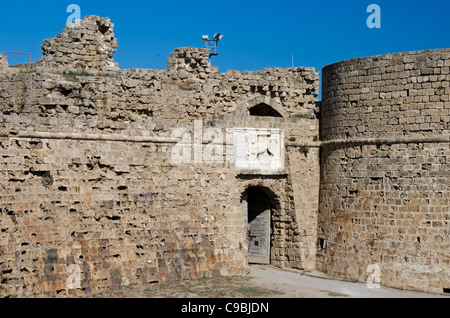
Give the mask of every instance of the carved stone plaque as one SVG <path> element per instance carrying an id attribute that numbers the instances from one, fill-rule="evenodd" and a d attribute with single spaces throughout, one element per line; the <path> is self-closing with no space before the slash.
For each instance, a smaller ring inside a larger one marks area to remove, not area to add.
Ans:
<path id="1" fill-rule="evenodd" d="M 284 131 L 277 129 L 258 129 L 249 128 L 245 129 L 235 129 L 234 134 L 235 156 L 235 165 L 237 170 L 248 170 L 257 171 L 265 173 L 278 172 L 284 169 Z"/>

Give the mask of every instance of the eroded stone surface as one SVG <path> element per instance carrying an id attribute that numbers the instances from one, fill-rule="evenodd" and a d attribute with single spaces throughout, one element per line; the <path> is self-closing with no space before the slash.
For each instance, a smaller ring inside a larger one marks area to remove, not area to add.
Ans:
<path id="1" fill-rule="evenodd" d="M 8 62 L 7 57 L 6 55 L 0 55 L 0 67 L 7 67 L 9 66 Z"/>
<path id="2" fill-rule="evenodd" d="M 81 22 L 81 29 L 69 29 L 44 44 L 45 56 L 28 72 L 10 68 L 0 83 L 1 127 L 0 217 L 1 281 L 1 296 L 85 296 L 108 287 L 214 276 L 245 275 L 248 271 L 246 227 L 241 198 L 247 187 L 257 185 L 273 192 L 273 239 L 270 259 L 275 265 L 303 268 L 314 267 L 314 224 L 318 206 L 319 148 L 313 148 L 307 157 L 294 146 L 288 151 L 292 172 L 277 176 L 241 175 L 235 168 L 233 142 L 234 128 L 243 128 L 283 131 L 286 137 L 312 142 L 318 134 L 319 123 L 314 114 L 318 90 L 318 75 L 313 68 L 275 69 L 243 73 L 232 71 L 222 74 L 208 62 L 208 54 L 204 49 L 178 48 L 168 60 L 168 70 L 112 70 L 103 63 L 109 56 L 97 50 L 106 43 L 112 49 L 115 42 L 108 20 L 90 16 Z M 284 116 L 279 118 L 250 116 L 250 108 L 265 103 L 278 109 Z M 174 149 L 185 137 L 188 142 L 189 161 L 174 162 Z M 294 200 L 309 208 L 298 220 Z M 290 178 L 295 178 L 303 184 L 293 188 Z M 105 35 L 98 28 L 98 23 L 105 23 Z M 89 44 L 95 55 L 85 54 Z"/>
<path id="3" fill-rule="evenodd" d="M 110 70 L 118 70 L 118 64 L 114 62 L 113 55 L 116 51 L 117 45 L 117 40 L 114 36 L 113 25 L 108 18 L 102 18 L 95 16 L 90 16 L 69 25 L 56 38 L 45 40 L 42 49 L 43 56 L 39 61 L 42 66 L 53 68 L 56 67 L 62 67 L 68 69 Z"/>
<path id="4" fill-rule="evenodd" d="M 44 57 L 25 72 L 18 68 L 1 68 L 0 79 L 0 296 L 88 296 L 110 287 L 216 276 L 245 275 L 248 271 L 246 202 L 243 196 L 249 187 L 258 187 L 268 196 L 271 206 L 271 230 L 270 263 L 275 266 L 324 271 L 330 275 L 364 281 L 368 278 L 367 264 L 379 263 L 383 284 L 443 293 L 448 286 L 449 214 L 448 126 L 449 120 L 449 49 L 412 52 L 346 61 L 325 68 L 322 107 L 318 107 L 319 77 L 314 68 L 268 69 L 252 72 L 229 71 L 221 74 L 208 62 L 208 50 L 188 47 L 177 49 L 169 57 L 167 70 L 120 69 L 111 59 L 117 45 L 110 20 L 92 16 L 82 20 L 79 29 L 69 27 L 57 37 L 44 43 Z M 235 135 L 245 131 L 266 132 L 265 141 L 277 138 L 277 169 L 267 169 L 276 152 L 269 146 L 257 151 L 266 161 L 249 169 L 236 168 Z"/>
<path id="5" fill-rule="evenodd" d="M 450 184 L 449 111 L 450 49 L 400 53 L 358 59 L 336 63 L 324 69 L 324 87 L 322 119 L 322 133 L 328 144 L 323 149 L 321 191 L 319 221 L 319 236 L 323 248 L 318 251 L 318 268 L 330 274 L 351 279 L 365 280 L 368 276 L 368 266 L 375 264 L 379 265 L 382 284 L 403 288 L 417 289 L 440 293 L 450 284 L 449 231 Z M 360 140 L 352 145 L 351 140 Z M 374 140 L 392 140 L 387 142 Z"/>

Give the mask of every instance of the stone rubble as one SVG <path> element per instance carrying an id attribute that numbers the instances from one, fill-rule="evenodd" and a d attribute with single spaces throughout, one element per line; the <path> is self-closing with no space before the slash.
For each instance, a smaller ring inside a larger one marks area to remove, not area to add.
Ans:
<path id="1" fill-rule="evenodd" d="M 113 61 L 113 55 L 117 50 L 117 40 L 114 36 L 113 28 L 114 24 L 107 18 L 102 18 L 95 16 L 89 16 L 84 19 L 75 22 L 62 31 L 56 38 L 45 40 L 43 45 L 41 46 L 43 55 L 39 62 L 43 67 L 52 68 L 78 69 L 95 70 L 119 70 L 118 64 Z"/>

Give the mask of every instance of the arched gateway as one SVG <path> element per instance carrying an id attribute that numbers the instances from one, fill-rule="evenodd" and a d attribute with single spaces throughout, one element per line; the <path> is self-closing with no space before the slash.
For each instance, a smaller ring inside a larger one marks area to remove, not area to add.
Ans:
<path id="1" fill-rule="evenodd" d="M 243 193 L 242 200 L 242 205 L 247 224 L 248 260 L 250 264 L 271 264 L 271 259 L 272 223 L 272 212 L 273 206 L 271 198 L 264 190 L 258 187 L 251 186 Z"/>

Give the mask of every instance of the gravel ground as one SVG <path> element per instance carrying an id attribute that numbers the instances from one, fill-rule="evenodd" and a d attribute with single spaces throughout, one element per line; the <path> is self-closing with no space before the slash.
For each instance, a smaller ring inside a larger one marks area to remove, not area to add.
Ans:
<path id="1" fill-rule="evenodd" d="M 95 298 L 221 298 L 441 298 L 450 296 L 402 290 L 384 287 L 377 289 L 369 289 L 366 284 L 329 279 L 322 276 L 318 273 L 309 273 L 297 270 L 281 269 L 269 266 L 260 266 L 256 265 L 251 267 L 251 275 L 247 277 L 222 277 L 216 278 L 153 284 L 145 286 L 129 286 L 118 289 L 112 289 L 102 293 L 94 295 Z"/>
<path id="2" fill-rule="evenodd" d="M 319 273 L 309 273 L 296 270 L 278 269 L 273 267 L 253 266 L 251 272 L 252 278 L 252 283 L 256 284 L 262 288 L 274 289 L 284 292 L 286 298 L 328 298 L 332 297 L 353 298 L 430 298 L 445 297 L 450 299 L 449 296 L 427 293 L 403 290 L 385 287 L 371 289 L 367 287 L 367 284 L 330 279 L 323 276 Z"/>

